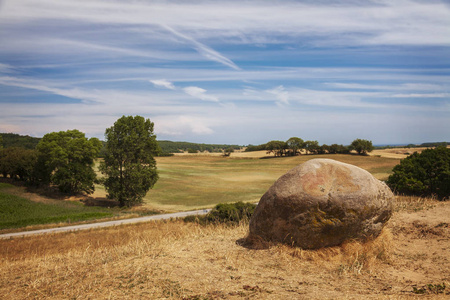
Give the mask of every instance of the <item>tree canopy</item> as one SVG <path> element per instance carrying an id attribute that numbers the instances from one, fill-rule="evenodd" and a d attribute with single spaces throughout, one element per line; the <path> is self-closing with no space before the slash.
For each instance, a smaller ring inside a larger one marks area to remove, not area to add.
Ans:
<path id="1" fill-rule="evenodd" d="M 282 156 L 284 153 L 285 155 L 286 150 L 288 147 L 287 143 L 283 141 L 274 140 L 267 143 L 266 146 L 267 153 L 269 153 L 273 152 L 275 156 Z"/>
<path id="2" fill-rule="evenodd" d="M 399 193 L 423 196 L 430 196 L 434 195 L 442 199 L 450 197 L 450 149 L 443 147 L 423 150 L 420 154 L 416 152 L 401 161 L 400 164 L 393 168 L 393 174 L 388 178 L 387 183 L 392 189 Z"/>
<path id="3" fill-rule="evenodd" d="M 14 147 L 18 147 L 28 149 L 35 149 L 40 140 L 40 138 L 31 137 L 27 135 L 24 136 L 22 135 L 11 133 L 0 133 L 0 144 L 2 144 L 4 148 Z"/>
<path id="4" fill-rule="evenodd" d="M 362 155 L 366 155 L 367 153 L 372 151 L 374 150 L 374 146 L 373 146 L 371 141 L 362 139 L 355 139 L 351 144 L 350 146 L 352 150 L 356 150 L 358 154 Z"/>
<path id="5" fill-rule="evenodd" d="M 306 141 L 305 144 L 305 148 L 309 153 L 314 154 L 318 153 L 320 148 L 318 141 Z"/>
<path id="6" fill-rule="evenodd" d="M 0 172 L 5 178 L 9 175 L 10 178 L 17 178 L 24 181 L 32 181 L 34 174 L 34 169 L 37 159 L 37 151 L 35 150 L 21 148 L 15 147 L 9 147 L 11 148 L 0 149 Z"/>
<path id="7" fill-rule="evenodd" d="M 287 143 L 288 148 L 292 151 L 292 155 L 297 155 L 301 149 L 303 149 L 305 145 L 305 143 L 303 140 L 303 139 L 296 137 L 292 137 L 288 139 L 286 143 Z"/>
<path id="8" fill-rule="evenodd" d="M 154 156 L 158 154 L 159 148 L 156 141 L 156 137 L 153 132 L 154 125 L 151 121 L 140 116 L 123 116 L 115 122 L 113 126 L 105 130 L 106 145 L 104 161 L 100 165 L 101 172 L 106 175 L 104 184 L 109 197 L 118 200 L 121 206 L 132 206 L 141 202 L 148 191 L 156 182 L 158 178 Z"/>
<path id="9" fill-rule="evenodd" d="M 64 131 L 48 133 L 42 138 L 36 148 L 38 152 L 38 158 L 36 170 L 38 179 L 44 183 L 51 183 L 57 185 L 62 192 L 69 193 L 75 193 L 83 191 L 89 193 L 94 192 L 94 182 L 96 175 L 93 169 L 94 161 L 98 154 L 102 146 L 100 141 L 96 138 L 87 139 L 84 133 L 77 130 Z"/>

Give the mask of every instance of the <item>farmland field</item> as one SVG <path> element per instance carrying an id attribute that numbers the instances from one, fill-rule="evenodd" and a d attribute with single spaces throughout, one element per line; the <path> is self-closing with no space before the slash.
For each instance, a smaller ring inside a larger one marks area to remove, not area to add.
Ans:
<path id="1" fill-rule="evenodd" d="M 393 167 L 399 163 L 399 159 L 379 157 L 350 155 L 307 155 L 291 157 L 260 159 L 242 158 L 227 158 L 211 156 L 195 156 L 184 156 L 162 157 L 157 158 L 157 162 L 160 178 L 154 188 L 148 193 L 144 199 L 146 207 L 156 209 L 174 211 L 188 210 L 213 206 L 218 203 L 242 201 L 258 201 L 267 189 L 282 175 L 297 165 L 313 158 L 329 158 L 355 165 L 367 170 L 377 178 L 382 180 L 388 177 Z"/>
<path id="2" fill-rule="evenodd" d="M 157 158 L 157 165 L 160 178 L 153 189 L 147 193 L 142 206 L 129 209 L 108 208 L 110 201 L 105 200 L 106 194 L 103 186 L 97 185 L 95 193 L 90 197 L 69 197 L 62 199 L 53 199 L 28 192 L 24 192 L 25 188 L 10 186 L 1 190 L 0 204 L 5 207 L 1 214 L 0 230 L 4 231 L 10 229 L 31 226 L 35 226 L 43 224 L 74 223 L 97 219 L 134 217 L 157 212 L 169 212 L 190 210 L 211 207 L 219 203 L 240 201 L 247 202 L 256 202 L 273 183 L 278 178 L 292 168 L 301 163 L 314 158 L 329 158 L 352 164 L 367 170 L 380 179 L 385 179 L 399 160 L 390 158 L 352 155 L 306 155 L 291 157 L 258 159 L 258 155 L 264 157 L 264 153 L 252 153 L 232 154 L 236 157 L 227 158 L 215 155 L 188 155 Z M 86 199 L 95 203 L 108 203 L 102 207 L 90 207 L 84 206 L 79 202 Z"/>
<path id="3" fill-rule="evenodd" d="M 244 222 L 234 226 L 221 224 L 204 226 L 199 224 L 173 220 L 57 234 L 0 240 L 0 293 L 4 299 L 60 299 L 64 298 L 121 299 L 143 298 L 152 299 L 356 299 L 405 299 L 414 298 L 421 294 L 427 298 L 445 299 L 449 295 L 450 269 L 448 255 L 449 245 L 450 203 L 428 198 L 398 196 L 395 202 L 395 213 L 380 236 L 374 240 L 363 243 L 352 241 L 339 246 L 316 250 L 304 250 L 283 245 L 273 245 L 269 249 L 253 250 L 242 246 L 239 241 L 248 234 L 248 224 Z M 144 207 L 165 210 L 181 210 L 213 205 L 218 202 L 257 201 L 277 178 L 296 165 L 312 158 L 331 158 L 366 169 L 379 179 L 385 179 L 399 160 L 380 156 L 330 155 L 289 157 L 265 159 L 247 158 L 225 158 L 217 156 L 188 155 L 157 158 L 160 180 L 145 198 Z M 96 197 L 104 197 L 104 190 L 97 190 Z M 3 186 L 10 193 L 11 186 Z"/>

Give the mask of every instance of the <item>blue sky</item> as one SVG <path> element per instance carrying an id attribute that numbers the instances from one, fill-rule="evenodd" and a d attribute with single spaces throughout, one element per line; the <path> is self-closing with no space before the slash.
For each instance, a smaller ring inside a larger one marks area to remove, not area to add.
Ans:
<path id="1" fill-rule="evenodd" d="M 140 115 L 153 120 L 158 139 L 209 143 L 258 144 L 273 140 L 286 140 L 293 136 L 328 144 L 348 144 L 356 138 L 370 139 L 375 144 L 418 143 L 432 141 L 450 141 L 450 1 L 357 1 L 143 1 L 77 0 L 0 0 L 0 132 L 12 132 L 40 137 L 48 132 L 75 129 L 85 132 L 87 136 L 103 138 L 105 129 L 123 115 Z"/>

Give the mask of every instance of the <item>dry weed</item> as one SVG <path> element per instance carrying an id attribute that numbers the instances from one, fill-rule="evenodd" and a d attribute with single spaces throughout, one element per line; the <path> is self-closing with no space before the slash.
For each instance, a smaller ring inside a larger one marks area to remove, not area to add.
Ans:
<path id="1" fill-rule="evenodd" d="M 0 241 L 0 293 L 2 299 L 130 299 L 134 298 L 155 299 L 298 299 L 386 298 L 399 299 L 413 296 L 413 285 L 420 287 L 430 283 L 440 284 L 448 278 L 448 263 L 443 254 L 426 254 L 431 258 L 439 258 L 439 265 L 427 261 L 415 262 L 408 257 L 417 254 L 410 239 L 415 237 L 407 232 L 393 239 L 390 230 L 384 229 L 378 238 L 364 243 L 353 241 L 340 246 L 316 250 L 302 250 L 283 245 L 274 245 L 261 251 L 244 247 L 238 243 L 248 232 L 248 225 L 244 223 L 234 226 L 204 226 L 176 221 L 154 222 L 81 232 L 39 236 Z M 432 236 L 435 247 L 432 252 L 449 245 L 441 236 Z M 417 244 L 423 239 L 412 241 Z M 448 227 L 438 227 L 444 231 Z"/>
<path id="2" fill-rule="evenodd" d="M 350 241 L 338 246 L 325 248 L 314 250 L 305 250 L 297 248 L 293 250 L 292 255 L 304 260 L 320 264 L 324 262 L 336 266 L 340 275 L 345 275 L 349 274 L 360 275 L 364 272 L 372 273 L 380 263 L 385 263 L 389 261 L 392 250 L 392 235 L 389 229 L 385 228 L 377 238 L 365 242 L 355 241 Z"/>
<path id="3" fill-rule="evenodd" d="M 398 195 L 397 197 L 396 195 L 395 206 L 395 211 L 400 211 L 415 212 L 417 211 L 430 209 L 434 207 L 439 201 L 436 198 L 432 197 L 426 197 L 410 196 Z"/>

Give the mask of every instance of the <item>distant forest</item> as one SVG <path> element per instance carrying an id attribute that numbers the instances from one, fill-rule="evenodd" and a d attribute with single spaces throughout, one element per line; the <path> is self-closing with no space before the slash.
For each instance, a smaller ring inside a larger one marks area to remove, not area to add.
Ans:
<path id="1" fill-rule="evenodd" d="M 177 153 L 185 151 L 194 152 L 201 152 L 205 151 L 212 152 L 221 152 L 227 149 L 231 148 L 235 149 L 239 149 L 242 147 L 238 145 L 212 144 L 204 144 L 184 142 L 158 141 L 162 154 Z M 26 136 L 21 135 L 12 133 L 0 133 L 2 140 L 0 147 L 3 146 L 3 148 L 17 147 L 27 149 L 34 149 L 41 139 L 41 138 Z"/>
<path id="2" fill-rule="evenodd" d="M 35 148 L 41 139 L 42 138 L 38 138 L 27 136 L 29 135 L 23 136 L 18 134 L 10 133 L 0 133 L 0 136 L 2 136 L 2 145 L 4 148 L 17 147 L 27 149 L 35 149 Z"/>
<path id="3" fill-rule="evenodd" d="M 202 152 L 206 151 L 211 152 L 220 152 L 232 148 L 237 150 L 243 147 L 238 145 L 216 144 L 207 144 L 184 142 L 176 142 L 163 140 L 165 141 L 158 141 L 162 154 L 178 153 L 183 151 L 194 152 Z M 6 148 L 17 147 L 27 149 L 34 149 L 41 139 L 42 138 L 31 137 L 27 135 L 22 135 L 11 133 L 0 133 L 2 140 L 0 147 Z M 428 142 L 417 145 L 413 144 L 406 145 L 400 147 L 407 147 L 411 148 L 418 147 L 429 147 L 446 146 L 450 143 L 446 142 Z M 267 144 L 263 144 L 259 145 L 248 145 L 247 150 L 248 151 L 267 150 Z M 386 147 L 375 147 L 378 148 L 396 148 L 394 147 L 384 146 Z"/>

